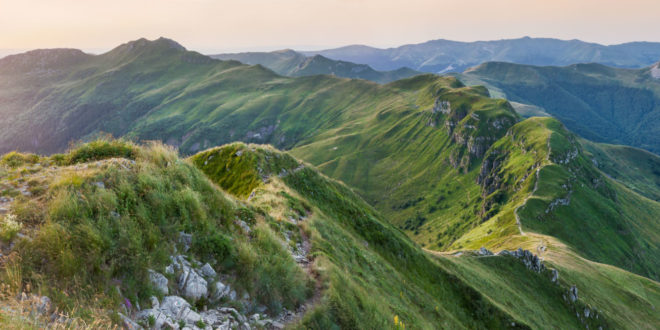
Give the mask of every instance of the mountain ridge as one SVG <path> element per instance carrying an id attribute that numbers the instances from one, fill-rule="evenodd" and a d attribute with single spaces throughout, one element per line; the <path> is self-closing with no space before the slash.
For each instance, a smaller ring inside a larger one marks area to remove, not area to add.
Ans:
<path id="1" fill-rule="evenodd" d="M 339 77 L 370 80 L 380 83 L 386 83 L 400 79 L 410 77 L 421 73 L 408 68 L 398 68 L 394 70 L 384 71 L 376 71 L 367 65 L 341 61 L 332 60 L 319 54 L 308 56 L 290 49 L 286 49 L 271 52 L 257 52 L 233 53 L 210 55 L 212 58 L 224 60 L 236 60 L 243 63 L 251 65 L 260 64 L 272 70 L 281 75 L 294 77 L 321 74 L 335 75 Z"/>
<path id="2" fill-rule="evenodd" d="M 535 65 L 566 65 L 576 63 L 595 62 L 618 67 L 645 67 L 660 60 L 660 43 L 644 42 L 632 42 L 608 46 L 576 40 L 564 40 L 549 38 L 525 38 L 485 41 L 463 42 L 443 39 L 431 40 L 426 42 L 382 49 L 361 45 L 346 46 L 327 50 L 302 52 L 307 55 L 321 54 L 330 58 L 358 63 L 368 64 L 378 70 L 389 70 L 399 67 L 406 66 L 416 70 L 435 73 L 460 72 L 475 65 L 490 61 L 503 61 Z"/>

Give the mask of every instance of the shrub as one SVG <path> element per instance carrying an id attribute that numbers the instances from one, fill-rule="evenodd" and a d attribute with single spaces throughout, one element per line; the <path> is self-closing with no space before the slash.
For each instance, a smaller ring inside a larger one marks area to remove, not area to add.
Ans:
<path id="1" fill-rule="evenodd" d="M 3 156 L 1 163 L 11 168 L 15 168 L 27 163 L 32 164 L 39 162 L 40 158 L 38 155 L 32 154 L 24 154 L 13 151 Z"/>
<path id="2" fill-rule="evenodd" d="M 136 157 L 137 147 L 132 143 L 125 140 L 114 140 L 105 138 L 82 144 L 73 149 L 66 155 L 64 163 L 69 165 L 84 162 L 117 157 L 122 158 L 134 159 Z M 62 158 L 58 156 L 54 161 Z"/>
<path id="3" fill-rule="evenodd" d="M 6 214 L 0 223 L 0 239 L 6 242 L 11 241 L 22 228 L 22 224 L 17 221 L 15 215 L 11 214 Z"/>

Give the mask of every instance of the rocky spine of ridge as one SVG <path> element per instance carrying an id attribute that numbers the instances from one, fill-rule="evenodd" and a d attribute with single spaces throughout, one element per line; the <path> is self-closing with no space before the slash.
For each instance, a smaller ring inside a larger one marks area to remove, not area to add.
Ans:
<path id="1" fill-rule="evenodd" d="M 493 118 L 482 118 L 466 104 L 461 104 L 457 106 L 452 106 L 452 102 L 440 96 L 435 101 L 431 111 L 434 116 L 442 116 L 442 124 L 438 126 L 444 127 L 453 142 L 463 147 L 465 150 L 458 150 L 451 154 L 449 161 L 454 168 L 460 168 L 466 172 L 471 163 L 476 159 L 483 157 L 492 144 L 500 138 L 517 121 L 505 116 L 497 116 Z M 485 120 L 485 125 L 481 122 Z M 432 120 L 432 125 L 435 125 Z"/>
<path id="2" fill-rule="evenodd" d="M 576 285 L 565 283 L 560 277 L 558 270 L 546 266 L 542 257 L 528 250 L 520 248 L 510 251 L 505 249 L 495 253 L 483 247 L 478 250 L 471 252 L 470 255 L 475 255 L 478 257 L 510 257 L 515 259 L 524 265 L 528 270 L 536 273 L 548 279 L 552 284 L 560 287 L 563 292 L 562 298 L 573 310 L 577 319 L 584 325 L 586 329 L 600 329 L 609 328 L 607 319 L 597 308 L 583 302 L 579 297 L 578 293 L 579 291 Z M 538 253 L 545 251 L 544 245 Z"/>

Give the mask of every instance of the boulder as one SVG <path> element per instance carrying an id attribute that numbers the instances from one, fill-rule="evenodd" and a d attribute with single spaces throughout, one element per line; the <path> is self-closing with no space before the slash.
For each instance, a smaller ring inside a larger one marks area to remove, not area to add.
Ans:
<path id="1" fill-rule="evenodd" d="M 163 295 L 167 295 L 169 293 L 168 284 L 168 279 L 163 275 L 150 269 L 148 270 L 149 274 L 149 278 L 151 282 L 155 289 L 162 293 Z"/>
<path id="2" fill-rule="evenodd" d="M 200 270 L 203 275 L 204 276 L 208 278 L 214 278 L 218 275 L 217 274 L 214 269 L 213 269 L 209 263 L 206 263 Z"/>
<path id="3" fill-rule="evenodd" d="M 149 324 L 149 319 L 152 318 L 154 322 L 152 328 L 156 329 L 169 328 L 174 328 L 178 327 L 177 322 L 158 309 L 146 309 L 141 311 L 136 314 L 135 319 L 143 324 Z"/>
<path id="4" fill-rule="evenodd" d="M 160 305 L 157 297 L 153 296 L 151 296 L 150 299 L 152 307 L 152 309 L 159 309 L 160 307 Z"/>
<path id="5" fill-rule="evenodd" d="M 236 310 L 236 309 L 228 307 L 223 307 L 218 309 L 219 311 L 223 313 L 232 315 L 239 323 L 247 323 L 247 318 Z"/>
<path id="6" fill-rule="evenodd" d="M 188 266 L 183 266 L 182 272 L 178 278 L 179 288 L 184 297 L 195 301 L 207 296 L 208 292 L 207 281 L 201 276 L 192 268 Z"/>
<path id="7" fill-rule="evenodd" d="M 553 283 L 557 283 L 559 278 L 559 274 L 557 270 L 556 269 L 553 269 L 551 270 L 552 274 L 552 278 L 551 280 Z"/>
<path id="8" fill-rule="evenodd" d="M 569 298 L 571 302 L 574 302 L 578 300 L 578 291 L 577 287 L 573 285 L 569 290 Z"/>
<path id="9" fill-rule="evenodd" d="M 211 296 L 211 301 L 216 302 L 222 298 L 230 293 L 231 289 L 229 285 L 226 285 L 220 281 L 218 281 L 214 283 L 214 288 L 212 298 Z"/>

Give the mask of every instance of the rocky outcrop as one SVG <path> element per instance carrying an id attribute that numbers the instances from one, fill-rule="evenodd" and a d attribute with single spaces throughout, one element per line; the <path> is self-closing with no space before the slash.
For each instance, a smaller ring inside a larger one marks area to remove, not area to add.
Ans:
<path id="1" fill-rule="evenodd" d="M 440 98 L 436 99 L 436 100 L 432 109 L 432 113 L 436 113 L 449 114 L 451 111 L 451 104 L 449 101 L 443 100 Z"/>
<path id="2" fill-rule="evenodd" d="M 528 250 L 523 250 L 521 247 L 516 250 L 512 251 L 504 250 L 501 251 L 496 255 L 501 256 L 507 255 L 512 256 L 518 259 L 529 269 L 538 273 L 543 272 L 546 268 L 542 261 L 539 257 Z"/>
<path id="3" fill-rule="evenodd" d="M 163 275 L 150 269 L 148 270 L 149 274 L 149 278 L 153 287 L 158 291 L 164 295 L 166 295 L 169 293 L 168 284 L 168 279 Z"/>
<path id="4" fill-rule="evenodd" d="M 484 247 L 481 247 L 477 252 L 478 255 L 483 256 L 493 256 L 494 254 L 490 251 Z"/>

